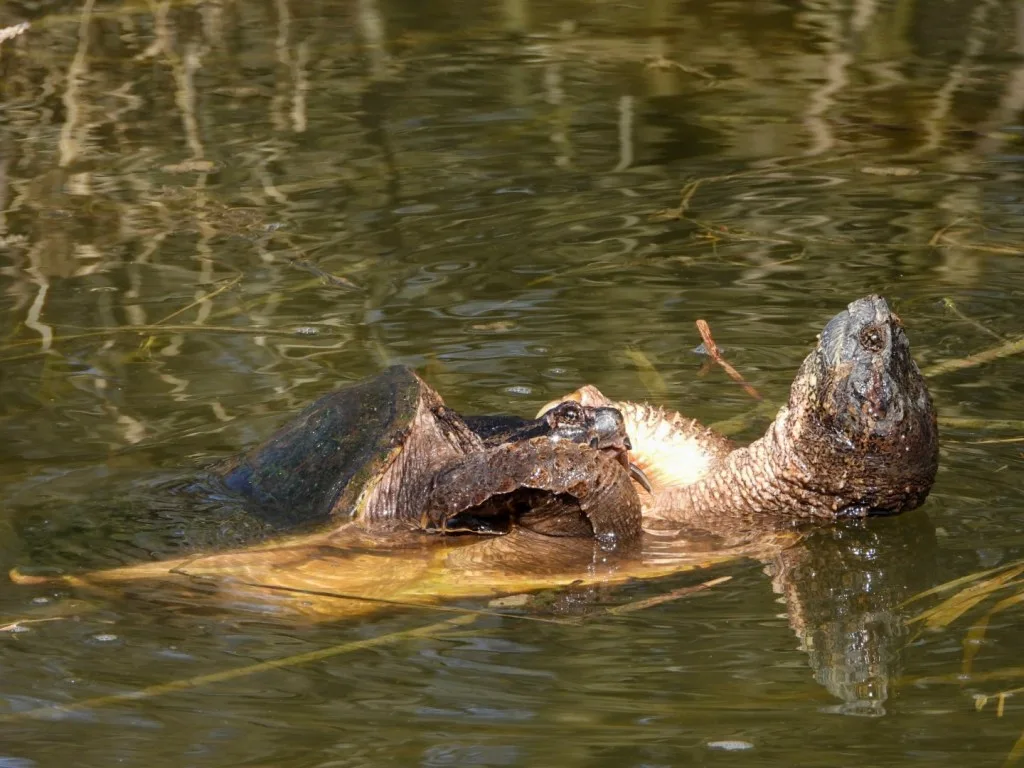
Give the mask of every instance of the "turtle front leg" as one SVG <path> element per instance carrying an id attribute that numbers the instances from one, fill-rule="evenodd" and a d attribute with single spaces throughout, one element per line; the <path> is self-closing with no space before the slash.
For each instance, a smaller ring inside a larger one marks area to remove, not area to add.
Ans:
<path id="1" fill-rule="evenodd" d="M 599 545 L 610 551 L 637 543 L 641 535 L 641 511 L 639 498 L 627 472 L 615 456 L 577 443 L 536 438 L 524 442 L 505 444 L 461 458 L 437 472 L 428 488 L 419 522 L 423 530 L 439 533 L 464 533 L 505 534 L 517 527 L 550 537 L 596 539 Z"/>

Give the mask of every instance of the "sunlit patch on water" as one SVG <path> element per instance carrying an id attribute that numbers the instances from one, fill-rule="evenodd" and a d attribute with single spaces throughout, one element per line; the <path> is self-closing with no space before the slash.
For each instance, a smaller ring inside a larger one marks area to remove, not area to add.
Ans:
<path id="1" fill-rule="evenodd" d="M 754 749 L 754 745 L 750 742 L 737 740 L 722 740 L 718 741 L 709 741 L 706 746 L 710 749 L 733 752 L 750 750 Z"/>

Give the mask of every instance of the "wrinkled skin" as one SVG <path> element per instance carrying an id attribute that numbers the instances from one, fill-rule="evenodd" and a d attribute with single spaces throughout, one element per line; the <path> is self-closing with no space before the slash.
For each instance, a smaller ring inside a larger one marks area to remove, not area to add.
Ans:
<path id="1" fill-rule="evenodd" d="M 225 484 L 265 517 L 281 517 L 280 531 L 313 526 L 330 533 L 351 523 L 383 544 L 398 533 L 485 534 L 500 539 L 519 530 L 552 538 L 598 540 L 603 548 L 630 553 L 645 529 L 702 529 L 733 543 L 800 522 L 896 513 L 922 504 L 935 478 L 938 454 L 935 412 L 900 322 L 881 298 L 874 296 L 856 301 L 829 322 L 797 374 L 788 401 L 762 438 L 741 449 L 692 420 L 644 404 L 612 402 L 593 387 L 584 387 L 533 421 L 504 417 L 461 417 L 410 370 L 395 368 L 319 399 L 261 445 L 221 468 Z M 629 480 L 627 451 L 650 477 L 650 492 Z M 487 551 L 495 554 L 503 544 L 491 544 Z"/>
<path id="2" fill-rule="evenodd" d="M 462 531 L 499 534 L 508 533 L 515 525 L 552 536 L 598 538 L 610 545 L 638 540 L 641 527 L 640 508 L 636 494 L 621 467 L 587 445 L 572 444 L 560 445 L 545 438 L 535 438 L 524 443 L 506 443 L 490 451 L 477 453 L 434 474 L 420 522 L 424 530 L 446 533 Z M 542 489 L 541 493 L 523 493 L 523 489 Z"/>
<path id="3" fill-rule="evenodd" d="M 934 482 L 938 461 L 938 438 L 936 414 L 923 379 L 912 357 L 901 321 L 878 296 L 857 300 L 827 324 L 814 351 L 805 359 L 791 389 L 790 398 L 764 436 L 746 448 L 731 452 L 715 471 L 696 484 L 666 494 L 655 502 L 652 514 L 667 520 L 707 521 L 714 516 L 791 519 L 832 519 L 898 513 L 922 504 Z"/>
<path id="4" fill-rule="evenodd" d="M 828 323 L 797 374 L 787 402 L 763 438 L 741 449 L 693 421 L 642 404 L 611 401 L 593 387 L 584 387 L 568 397 L 590 406 L 613 405 L 623 412 L 634 450 L 631 457 L 655 483 L 653 495 L 642 492 L 645 529 L 701 529 L 729 540 L 811 521 L 845 520 L 900 513 L 922 505 L 934 482 L 938 461 L 937 416 L 900 321 L 883 299 L 874 296 L 856 301 Z M 901 603 L 926 585 L 935 554 L 934 531 L 925 516 L 913 515 L 889 522 L 885 530 L 855 525 L 816 530 L 807 540 L 764 558 L 775 591 L 784 597 L 790 622 L 820 683 L 843 702 L 836 711 L 862 715 L 884 715 L 890 682 L 899 672 L 901 648 L 908 634 Z"/>

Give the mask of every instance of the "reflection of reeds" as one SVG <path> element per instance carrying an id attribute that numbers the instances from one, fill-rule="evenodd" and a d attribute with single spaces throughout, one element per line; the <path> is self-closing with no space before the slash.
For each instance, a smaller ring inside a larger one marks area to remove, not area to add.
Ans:
<path id="1" fill-rule="evenodd" d="M 229 49 L 234 17 L 218 4 L 210 4 L 201 27 L 194 25 L 188 5 L 169 0 L 109 7 L 84 3 L 74 15 L 51 14 L 36 26 L 43 45 L 24 46 L 36 64 L 52 71 L 46 84 L 27 80 L 18 92 L 32 99 L 54 87 L 65 89 L 66 119 L 61 125 L 62 165 L 69 169 L 67 182 L 99 201 L 113 191 L 111 238 L 55 244 L 56 234 L 44 232 L 29 252 L 40 254 L 31 282 L 24 273 L 10 290 L 37 296 L 40 311 L 53 298 L 40 287 L 49 277 L 98 273 L 115 266 L 112 247 L 138 241 L 132 264 L 159 263 L 165 239 L 182 229 L 197 229 L 202 237 L 196 246 L 196 301 L 202 301 L 213 279 L 210 260 L 218 245 L 213 236 L 234 228 L 214 191 L 206 189 L 211 174 L 226 163 L 204 159 L 227 133 L 216 95 L 259 88 L 231 84 L 229 77 L 206 61 Z M 535 68 L 545 76 L 537 95 L 548 99 L 558 164 L 574 163 L 574 129 L 569 107 L 579 99 L 578 81 L 590 76 L 589 65 L 625 59 L 648 73 L 662 69 L 692 73 L 708 81 L 722 76 L 702 69 L 719 61 L 715 48 L 694 48 L 685 33 L 637 35 L 640 46 L 624 35 L 601 36 L 565 28 L 542 42 L 529 43 L 547 51 Z M 323 88 L 316 59 L 324 54 L 323 41 L 310 34 L 302 4 L 275 0 L 276 32 L 265 41 L 279 72 L 270 93 L 270 125 L 295 134 L 308 130 L 307 96 Z M 249 173 L 249 204 L 287 209 L 294 195 L 331 184 L 330 174 L 304 176 L 303 156 L 277 137 L 257 135 L 230 163 L 231 170 Z M 761 266 L 776 270 L 803 259 L 809 247 L 851 246 L 855 240 L 757 231 L 764 220 L 736 221 L 705 209 L 700 220 L 685 217 L 702 231 L 692 244 L 700 258 L 728 261 L 725 245 L 793 246 L 793 254 Z M 843 51 L 860 51 L 853 38 L 863 35 L 865 44 L 893 26 L 881 6 L 860 3 L 849 20 L 837 7 L 801 14 L 827 53 L 807 60 L 816 72 Z M 361 88 L 394 76 L 403 56 L 418 53 L 415 39 L 396 49 L 378 2 L 362 0 L 351 11 L 362 44 L 345 52 L 362 51 L 369 76 L 356 83 Z M 173 101 L 162 106 L 176 121 L 188 161 L 160 165 L 165 145 L 133 133 L 133 122 L 158 103 L 147 89 L 148 80 L 160 66 L 171 75 Z M 856 152 L 806 159 L 803 152 L 736 173 L 699 178 L 681 192 L 678 207 L 666 212 L 670 218 L 684 218 L 692 199 L 716 182 L 784 180 L 796 169 L 824 163 L 857 162 Z M 681 93 L 679 83 L 665 89 L 617 94 L 620 116 L 618 168 L 632 168 L 644 143 L 643 97 Z M 847 84 L 837 100 L 841 72 L 827 80 L 804 114 L 823 121 L 848 110 L 860 97 L 856 84 Z M 122 21 L 123 39 L 140 48 L 132 55 L 114 54 L 114 66 L 89 67 L 92 56 L 105 63 L 104 38 L 93 31 L 98 22 Z M 137 288 L 142 270 L 133 270 L 130 289 L 120 294 L 118 307 L 134 326 L 152 325 L 144 311 L 147 298 Z M 935 249 L 1002 253 L 1021 252 L 1000 244 L 958 242 L 963 232 L 943 229 L 932 245 Z M 20 180 L 10 209 L 45 209 L 53 202 L 39 193 L 48 186 L 42 178 L 30 184 Z M 171 201 L 150 174 L 154 159 L 166 172 L 194 173 L 194 188 L 174 187 L 180 197 Z M 650 2 L 646 26 L 652 30 L 684 28 L 668 3 Z M 504 4 L 509 29 L 525 33 L 532 23 L 525 4 L 510 0 Z M 623 264 L 620 260 L 569 266 L 564 272 L 537 280 L 614 270 Z M 745 45 L 729 58 L 738 71 L 765 66 L 764 60 Z M 274 325 L 278 292 L 267 292 L 269 297 L 252 325 Z M 89 137 L 108 133 L 117 137 L 120 156 L 104 155 Z M 990 21 L 980 12 L 968 30 L 973 52 Z M 400 143 L 382 119 L 366 141 Z M 269 264 L 279 252 L 256 244 L 261 258 Z M 22 33 L 24 25 L 0 29 L 0 39 Z M 214 74 L 230 82 L 205 92 Z M 952 102 L 942 111 L 942 124 L 952 122 Z M 198 322 L 205 322 L 212 304 L 200 305 Z M 94 259 L 83 268 L 80 254 L 88 248 Z M 248 230 L 265 225 L 259 210 Z M 857 247 L 888 245 L 856 238 Z M 752 258 L 746 251 L 732 263 L 740 265 Z M 53 338 L 66 338 L 66 328 L 56 327 Z M 40 324 L 40 338 L 47 345 L 46 324 Z M 297 171 L 293 180 L 275 166 Z M 689 65 L 676 62 L 685 51 Z M 812 130 L 812 144 L 822 137 Z M 181 336 L 167 350 L 181 345 Z"/>
<path id="2" fill-rule="evenodd" d="M 713 182 L 725 182 L 745 177 L 770 174 L 772 170 L 756 169 L 733 174 L 693 180 L 684 186 L 680 193 L 680 202 L 677 207 L 656 212 L 651 217 L 657 220 L 685 220 L 699 228 L 702 237 L 714 242 L 726 239 L 742 242 L 783 245 L 810 245 L 841 246 L 851 245 L 849 241 L 827 238 L 803 237 L 799 238 L 767 236 L 689 217 L 687 213 L 693 198 L 702 184 Z M 944 302 L 947 309 L 961 320 L 990 336 L 1003 341 L 1001 345 L 959 358 L 945 360 L 923 369 L 923 374 L 930 378 L 956 371 L 979 366 L 999 359 L 1024 353 L 1024 336 L 1006 340 L 996 332 L 964 314 L 950 297 L 945 297 Z M 953 238 L 951 232 L 965 232 L 970 230 L 957 229 L 963 222 L 958 218 L 934 233 L 927 243 L 921 243 L 921 247 L 941 248 L 954 245 L 959 248 L 1009 255 L 1024 255 L 1024 249 L 970 242 Z M 832 157 L 825 160 L 806 161 L 785 166 L 789 168 L 799 168 L 824 162 L 835 162 L 840 157 Z M 776 262 L 776 266 L 802 258 L 803 251 L 792 259 Z M 860 242 L 861 247 L 873 244 Z"/>
<path id="3" fill-rule="evenodd" d="M 1024 602 L 1024 559 L 997 568 L 980 571 L 951 581 L 920 593 L 909 599 L 906 604 L 953 592 L 950 596 L 909 620 L 910 624 L 919 623 L 930 630 L 946 628 L 990 598 L 1005 590 L 1012 590 L 1012 594 L 993 603 L 968 629 L 963 642 L 964 651 L 960 673 L 948 678 L 926 678 L 917 682 L 955 682 L 961 684 L 993 679 L 1021 677 L 1022 669 L 1015 667 L 975 674 L 972 668 L 975 658 L 986 636 L 993 617 Z M 1003 717 L 1006 699 L 1024 691 L 1024 687 L 1000 690 L 993 694 L 975 694 L 975 707 L 980 712 L 991 701 L 995 701 L 996 717 Z M 1007 755 L 1004 765 L 1014 765 L 1024 754 L 1024 732 Z"/>

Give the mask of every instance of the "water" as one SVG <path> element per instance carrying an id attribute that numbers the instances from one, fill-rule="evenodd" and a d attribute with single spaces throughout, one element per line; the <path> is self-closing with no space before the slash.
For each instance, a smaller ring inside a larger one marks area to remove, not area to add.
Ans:
<path id="1" fill-rule="evenodd" d="M 285 415 L 336 385 L 398 362 L 416 366 L 455 408 L 532 413 L 538 405 L 587 381 L 615 396 L 652 399 L 709 422 L 728 420 L 738 438 L 756 437 L 768 419 L 719 369 L 702 373 L 693 320 L 706 318 L 731 362 L 776 406 L 818 329 L 849 300 L 876 290 L 894 302 L 923 368 L 1003 344 L 1022 328 L 1021 20 L 1013 3 L 599 3 L 505 3 L 287 2 L 129 4 L 6 2 L 0 27 L 30 20 L 29 32 L 0 44 L 0 430 L 0 566 L 73 572 L 174 554 L 189 537 L 188 497 L 165 490 L 186 471 L 258 442 Z M 623 615 L 599 615 L 602 607 L 646 598 L 703 580 L 693 573 L 584 595 L 586 621 L 572 626 L 490 616 L 416 636 L 392 635 L 450 619 L 455 614 L 398 608 L 325 625 L 287 625 L 258 614 L 12 585 L 0 585 L 0 616 L 57 618 L 0 632 L 1 712 L 86 701 L 332 647 L 329 657 L 76 710 L 2 722 L 0 765 L 588 765 L 1001 765 L 1024 728 L 1019 698 L 975 710 L 975 698 L 1019 686 L 1019 607 L 994 614 L 962 680 L 967 633 L 1010 587 L 937 631 L 906 621 L 937 599 L 900 606 L 920 589 L 1022 558 L 1022 358 L 1011 356 L 929 379 L 944 422 L 941 476 L 926 507 L 897 519 L 822 531 L 792 552 L 788 615 L 761 562 L 741 560 L 705 573 L 733 579 L 697 595 Z M 696 179 L 683 218 L 660 217 Z"/>

